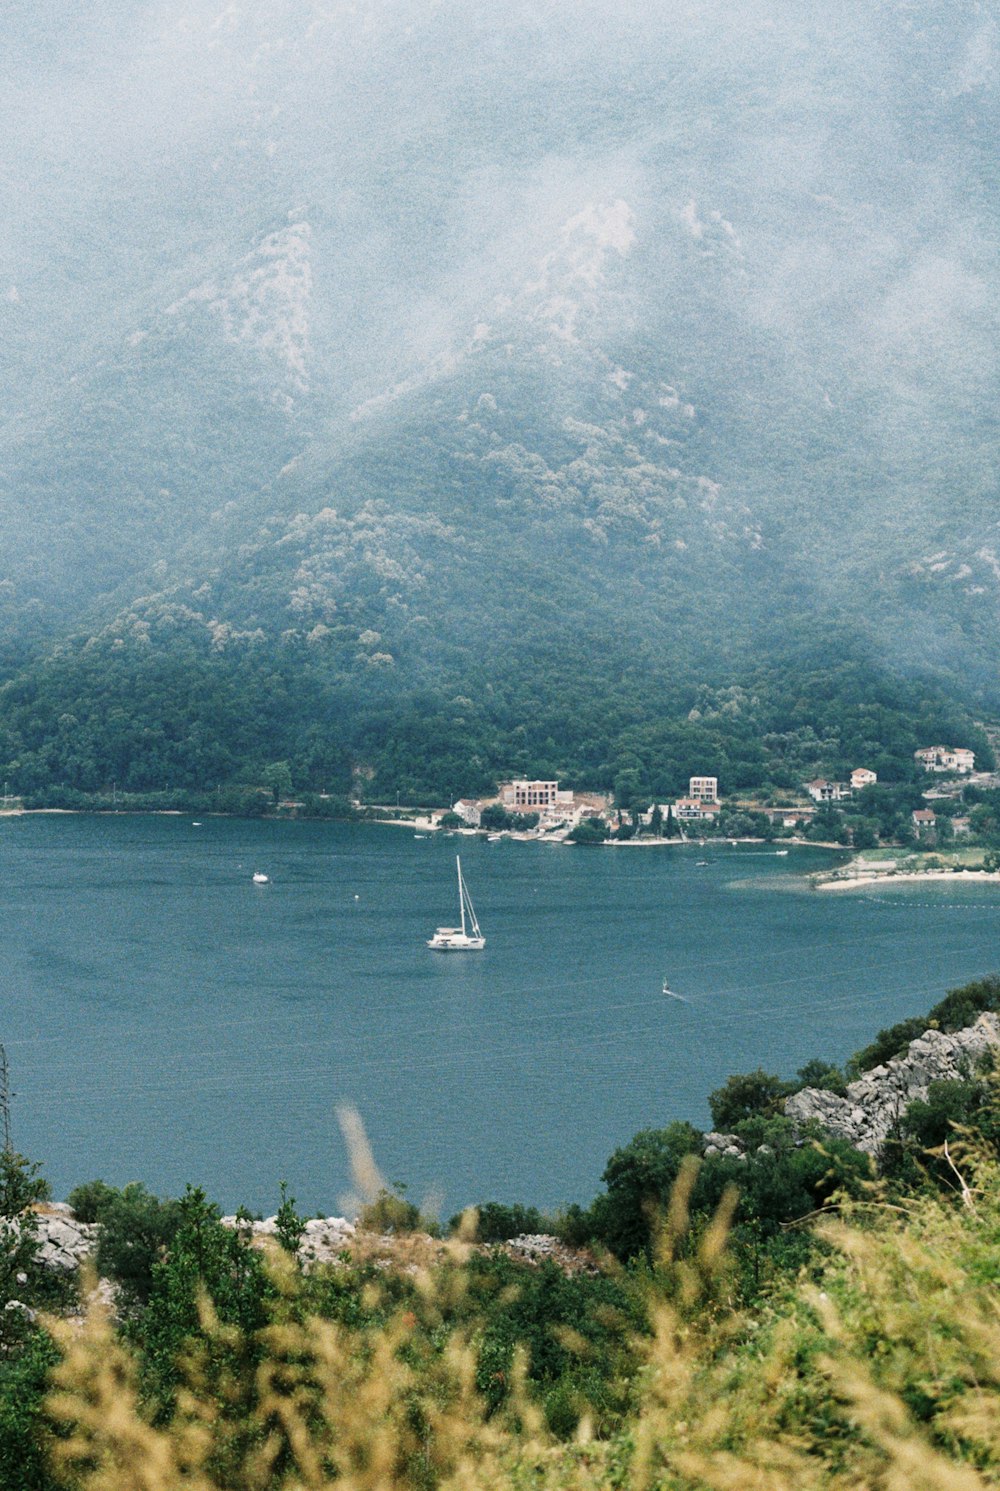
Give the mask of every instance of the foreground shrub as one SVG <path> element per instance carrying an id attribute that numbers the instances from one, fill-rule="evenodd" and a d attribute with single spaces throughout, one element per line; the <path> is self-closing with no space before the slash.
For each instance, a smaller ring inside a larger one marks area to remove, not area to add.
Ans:
<path id="1" fill-rule="evenodd" d="M 692 1233 L 687 1210 L 699 1163 L 684 1158 L 652 1259 L 632 1273 L 629 1287 L 645 1300 L 644 1325 L 631 1321 L 627 1357 L 640 1369 L 627 1422 L 606 1440 L 578 1387 L 602 1342 L 593 1332 L 600 1320 L 573 1315 L 581 1303 L 554 1278 L 536 1286 L 563 1296 L 562 1319 L 549 1338 L 575 1367 L 555 1376 L 539 1410 L 526 1388 L 527 1362 L 500 1342 L 493 1358 L 479 1350 L 482 1323 L 467 1256 L 453 1245 L 442 1263 L 406 1272 L 405 1294 L 388 1290 L 363 1331 L 313 1313 L 292 1260 L 276 1251 L 263 1321 L 224 1321 L 203 1296 L 196 1334 L 179 1354 L 177 1403 L 169 1418 L 153 1421 L 140 1396 L 137 1350 L 119 1340 L 100 1304 L 91 1303 L 84 1328 L 52 1325 L 63 1353 L 47 1408 L 60 1432 L 53 1449 L 59 1483 L 86 1491 L 221 1491 L 384 1491 L 436 1487 L 444 1491 L 612 1491 L 750 1491 L 979 1491 L 1000 1484 L 1000 1169 L 993 1160 L 953 1154 L 961 1192 L 955 1200 L 933 1192 L 891 1207 L 876 1189 L 815 1225 L 824 1246 L 799 1278 L 789 1277 L 754 1317 L 734 1309 L 727 1235 L 737 1196 L 727 1192 L 713 1221 Z M 533 1307 L 513 1269 L 509 1289 L 495 1273 L 497 1315 Z M 505 1399 L 490 1403 L 491 1370 L 510 1378 Z M 374 1307 L 381 1286 L 371 1281 L 367 1302 Z M 543 1334 L 532 1353 L 549 1350 Z"/>

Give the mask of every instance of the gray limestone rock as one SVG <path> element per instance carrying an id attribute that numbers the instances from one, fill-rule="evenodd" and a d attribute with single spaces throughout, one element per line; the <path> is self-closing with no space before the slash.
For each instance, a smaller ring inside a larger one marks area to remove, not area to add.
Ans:
<path id="1" fill-rule="evenodd" d="M 79 1222 L 61 1208 L 58 1214 L 43 1213 L 36 1216 L 36 1231 L 37 1243 L 35 1258 L 44 1266 L 58 1271 L 69 1272 L 78 1268 L 82 1261 L 95 1250 L 98 1230 L 97 1225 Z"/>
<path id="2" fill-rule="evenodd" d="M 737 1135 L 720 1133 L 712 1131 L 706 1133 L 702 1136 L 703 1152 L 711 1148 L 717 1152 L 722 1153 L 734 1148 L 742 1152 L 745 1147 L 742 1140 Z"/>
<path id="3" fill-rule="evenodd" d="M 786 1100 L 785 1115 L 800 1125 L 815 1120 L 828 1132 L 877 1157 L 888 1137 L 911 1102 L 926 1098 L 931 1082 L 960 1079 L 969 1075 L 988 1051 L 1000 1044 L 1000 1016 L 986 1011 L 970 1028 L 949 1034 L 931 1029 L 911 1042 L 905 1054 L 862 1074 L 856 1081 L 848 1085 L 846 1098 L 808 1087 Z"/>
<path id="4" fill-rule="evenodd" d="M 344 1217 L 311 1218 L 305 1222 L 297 1256 L 305 1268 L 336 1261 L 355 1235 L 355 1225 Z M 222 1225 L 233 1228 L 248 1227 L 252 1240 L 274 1239 L 277 1234 L 277 1218 L 272 1217 L 247 1223 L 240 1221 L 234 1216 L 221 1217 Z"/>
<path id="5" fill-rule="evenodd" d="M 29 1323 L 34 1323 L 37 1318 L 36 1312 L 24 1303 L 13 1298 L 4 1305 L 5 1312 L 15 1312 L 21 1315 L 24 1320 Z"/>

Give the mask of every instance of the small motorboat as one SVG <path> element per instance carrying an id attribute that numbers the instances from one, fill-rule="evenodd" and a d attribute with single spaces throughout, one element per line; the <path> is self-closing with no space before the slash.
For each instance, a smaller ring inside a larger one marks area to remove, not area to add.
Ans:
<path id="1" fill-rule="evenodd" d="M 254 884 L 261 885 L 269 883 L 269 875 L 258 871 L 253 873 L 252 877 L 252 881 Z"/>

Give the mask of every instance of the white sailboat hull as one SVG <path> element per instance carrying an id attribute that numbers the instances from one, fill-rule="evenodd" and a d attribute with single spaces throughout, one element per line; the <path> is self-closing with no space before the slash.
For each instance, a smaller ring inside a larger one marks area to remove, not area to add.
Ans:
<path id="1" fill-rule="evenodd" d="M 449 929 L 442 928 L 437 930 L 433 937 L 427 941 L 427 946 L 435 950 L 447 951 L 452 950 L 482 950 L 485 945 L 485 936 L 473 936 Z"/>

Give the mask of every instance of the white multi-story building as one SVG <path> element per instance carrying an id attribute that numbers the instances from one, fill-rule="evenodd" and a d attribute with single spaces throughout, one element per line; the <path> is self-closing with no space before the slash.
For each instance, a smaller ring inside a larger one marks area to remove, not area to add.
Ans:
<path id="1" fill-rule="evenodd" d="M 925 770 L 935 772 L 955 772 L 961 774 L 971 773 L 974 769 L 975 753 L 967 748 L 954 748 L 942 745 L 918 749 L 915 753 L 915 758 L 923 763 Z"/>
<path id="2" fill-rule="evenodd" d="M 554 807 L 558 799 L 558 781 L 516 780 L 501 785 L 500 800 L 503 807 L 509 811 L 520 812 L 541 812 L 550 807 Z"/>
<path id="3" fill-rule="evenodd" d="M 851 774 L 851 786 L 853 790 L 860 790 L 867 786 L 877 782 L 877 774 L 872 770 L 865 768 L 855 768 Z"/>
<path id="4" fill-rule="evenodd" d="M 716 802 L 718 798 L 718 779 L 714 776 L 692 776 L 689 780 L 689 798 L 704 802 Z"/>
<path id="5" fill-rule="evenodd" d="M 560 789 L 557 781 L 518 779 L 499 785 L 499 804 L 509 813 L 537 813 L 543 824 L 550 824 L 570 818 L 576 810 L 577 799 L 571 789 Z M 601 803 L 605 806 L 605 800 L 602 796 Z"/>

